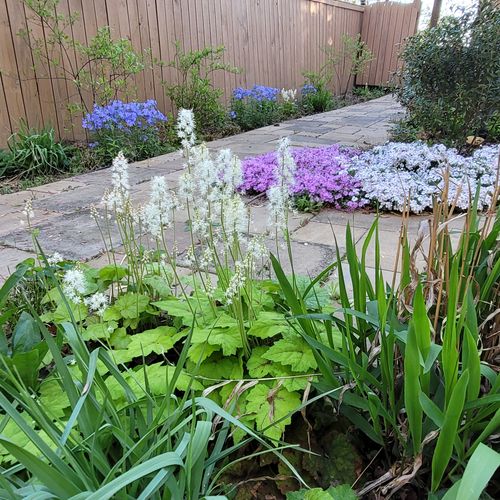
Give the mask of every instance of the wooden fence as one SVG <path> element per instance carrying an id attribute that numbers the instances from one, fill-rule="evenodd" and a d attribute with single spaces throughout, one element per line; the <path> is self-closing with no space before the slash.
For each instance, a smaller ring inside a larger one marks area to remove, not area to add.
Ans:
<path id="1" fill-rule="evenodd" d="M 368 65 L 364 73 L 356 77 L 356 83 L 363 85 L 385 85 L 390 82 L 395 72 L 400 65 L 398 54 L 405 39 L 416 32 L 421 4 L 420 0 L 414 0 L 413 3 L 385 2 L 371 4 L 365 7 L 362 26 L 362 38 L 367 44 L 369 49 L 373 52 L 374 58 Z"/>
<path id="2" fill-rule="evenodd" d="M 403 37 L 411 34 L 414 23 L 401 8 L 383 19 L 386 24 L 377 27 L 376 7 L 364 7 L 335 0 L 60 0 L 57 11 L 63 14 L 80 12 L 80 18 L 72 28 L 70 36 L 86 44 L 101 26 L 110 26 L 114 37 L 129 38 L 137 50 L 151 49 L 153 56 L 165 62 L 171 61 L 175 52 L 174 41 L 179 40 L 186 50 L 221 44 L 226 47 L 225 61 L 243 68 L 241 75 L 216 73 L 214 77 L 215 84 L 223 89 L 227 98 L 235 87 L 261 84 L 294 89 L 303 83 L 302 71 L 318 70 L 324 61 L 323 46 L 340 47 L 342 35 L 363 33 L 371 47 L 376 48 L 377 59 L 372 63 L 365 83 L 378 84 L 395 66 L 395 53 Z M 23 30 L 31 30 L 34 37 L 47 36 L 33 20 L 30 11 L 21 0 L 0 0 L 0 146 L 5 144 L 11 133 L 17 130 L 21 119 L 31 126 L 52 125 L 60 137 L 82 140 L 81 115 L 71 118 L 67 111 L 68 102 L 75 99 L 75 90 L 70 83 L 55 76 L 53 68 L 40 68 L 26 41 L 17 34 Z M 174 69 L 165 65 L 134 76 L 139 101 L 152 97 L 158 101 L 160 109 L 167 111 L 172 109 L 161 82 L 176 82 L 178 77 Z M 348 75 L 342 77 L 342 85 L 346 86 Z M 390 57 L 385 57 L 385 50 L 390 51 Z M 76 62 L 77 55 L 69 54 Z M 365 17 L 370 12 L 367 24 Z M 378 80 L 373 74 L 382 76 Z"/>

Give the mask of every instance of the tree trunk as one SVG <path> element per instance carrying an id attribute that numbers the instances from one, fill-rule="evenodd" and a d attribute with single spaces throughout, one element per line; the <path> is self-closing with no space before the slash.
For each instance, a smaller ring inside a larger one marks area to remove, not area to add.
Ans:
<path id="1" fill-rule="evenodd" d="M 434 0 L 434 1 L 430 22 L 430 27 L 432 27 L 436 26 L 439 20 L 442 3 L 442 0 Z"/>

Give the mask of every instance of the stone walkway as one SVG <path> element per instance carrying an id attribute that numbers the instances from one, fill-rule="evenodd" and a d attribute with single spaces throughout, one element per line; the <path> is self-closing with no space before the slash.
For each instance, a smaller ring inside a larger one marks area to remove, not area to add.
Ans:
<path id="1" fill-rule="evenodd" d="M 90 216 L 90 205 L 99 203 L 104 190 L 110 183 L 110 170 L 106 169 L 16 193 L 0 196 L 0 277 L 8 275 L 18 262 L 33 255 L 31 235 L 20 223 L 25 200 L 32 199 L 35 216 L 32 224 L 39 229 L 39 240 L 45 252 L 49 255 L 57 251 L 65 258 L 91 262 L 95 264 L 104 263 L 101 236 Z M 292 145 L 318 147 L 335 143 L 365 148 L 387 141 L 391 122 L 401 115 L 402 110 L 390 95 L 368 102 L 321 114 L 288 121 L 276 126 L 270 126 L 209 143 L 210 149 L 229 148 L 241 157 L 273 151 L 281 137 L 289 135 Z M 374 215 L 360 211 L 347 213 L 326 209 L 317 214 L 298 214 L 292 221 L 293 250 L 296 262 L 296 271 L 303 274 L 313 274 L 334 258 L 334 234 L 343 250 L 346 223 L 350 220 L 357 241 L 361 241 L 373 221 Z M 165 175 L 170 185 L 175 185 L 181 173 L 183 160 L 178 152 L 132 164 L 129 169 L 132 199 L 137 202 L 145 202 L 149 194 L 149 181 L 153 176 Z M 384 269 L 391 270 L 397 244 L 400 221 L 398 215 L 384 215 L 380 224 L 382 263 Z M 253 220 L 251 232 L 256 233 L 263 231 L 267 217 L 263 201 L 252 208 Z M 180 249 L 189 245 L 184 222 L 179 222 L 178 232 Z M 410 230 L 415 232 L 422 217 L 411 217 Z M 369 252 L 367 265 L 373 264 L 373 252 Z M 119 235 L 112 235 L 115 245 L 119 247 Z"/>

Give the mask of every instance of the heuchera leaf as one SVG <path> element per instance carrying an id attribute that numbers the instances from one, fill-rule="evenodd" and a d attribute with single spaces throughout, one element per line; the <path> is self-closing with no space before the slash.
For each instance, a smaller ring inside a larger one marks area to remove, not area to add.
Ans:
<path id="1" fill-rule="evenodd" d="M 214 319 L 214 314 L 209 300 L 205 298 L 192 299 L 188 301 L 172 297 L 165 300 L 154 302 L 153 305 L 159 309 L 166 312 L 173 317 L 178 317 L 182 318 L 183 324 L 190 327 L 193 323 L 194 316 L 193 312 L 195 313 L 198 325 L 201 324 L 206 324 Z"/>
<path id="2" fill-rule="evenodd" d="M 82 333 L 82 337 L 84 340 L 88 340 L 109 339 L 111 335 L 118 327 L 118 323 L 115 321 L 111 321 L 107 322 L 101 322 L 88 325 Z"/>
<path id="3" fill-rule="evenodd" d="M 128 270 L 126 267 L 118 265 L 111 264 L 101 268 L 98 272 L 98 277 L 103 281 L 114 282 L 120 280 L 128 274 Z"/>
<path id="4" fill-rule="evenodd" d="M 290 366 L 293 372 L 306 372 L 317 368 L 317 364 L 312 351 L 304 340 L 298 336 L 289 336 L 289 337 L 279 340 L 272 346 L 261 356 L 266 359 L 279 362 L 286 366 Z"/>
<path id="5" fill-rule="evenodd" d="M 143 283 L 151 287 L 161 298 L 165 298 L 171 295 L 172 291 L 168 283 L 165 278 L 160 276 L 155 275 L 151 276 L 147 276 L 143 278 Z"/>
<path id="6" fill-rule="evenodd" d="M 209 357 L 215 352 L 219 351 L 220 346 L 216 346 L 210 345 L 206 343 L 202 343 L 198 344 L 192 344 L 188 351 L 188 359 L 196 364 L 200 362 L 201 363 Z"/>
<path id="7" fill-rule="evenodd" d="M 167 388 L 175 372 L 175 367 L 161 364 L 162 363 L 156 363 L 151 365 L 142 365 L 135 370 L 122 373 L 123 377 L 129 385 L 131 389 L 138 398 L 145 396 L 146 384 L 146 375 L 149 388 L 149 392 L 154 395 L 163 396 L 166 394 Z M 191 388 L 195 390 L 203 390 L 203 386 L 184 371 L 181 371 L 176 381 L 175 388 L 185 392 L 191 384 Z M 115 377 L 108 377 L 105 381 L 109 391 L 115 401 L 125 400 L 125 394 L 123 388 Z"/>
<path id="8" fill-rule="evenodd" d="M 302 402 L 298 393 L 289 391 L 281 387 L 274 387 L 272 388 L 265 384 L 260 384 L 251 389 L 248 393 L 246 399 L 246 411 L 255 422 L 256 429 L 262 432 L 266 436 L 274 440 L 280 440 L 286 426 L 291 423 L 291 415 L 285 418 L 284 417 L 299 407 Z"/>

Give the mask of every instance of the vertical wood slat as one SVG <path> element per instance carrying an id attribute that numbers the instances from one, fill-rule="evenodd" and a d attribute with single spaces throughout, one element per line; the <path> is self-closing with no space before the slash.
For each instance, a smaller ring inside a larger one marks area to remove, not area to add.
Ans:
<path id="1" fill-rule="evenodd" d="M 80 11 L 80 17 L 69 34 L 79 41 L 88 43 L 100 27 L 110 26 L 114 38 L 128 38 L 138 52 L 149 48 L 153 56 L 166 64 L 135 76 L 132 81 L 137 87 L 137 99 L 156 99 L 163 112 L 173 110 L 161 82 L 177 83 L 180 75 L 167 65 L 174 57 L 174 41 L 179 39 L 185 50 L 200 49 L 208 45 L 222 45 L 226 47 L 225 62 L 241 67 L 243 72 L 237 75 L 218 73 L 214 74 L 214 83 L 224 90 L 225 99 L 229 99 L 234 87 L 258 84 L 295 89 L 303 83 L 302 73 L 307 70 L 318 71 L 325 59 L 321 47 L 329 46 L 340 50 L 342 33 L 359 34 L 376 53 L 365 74 L 357 77 L 357 84 L 383 85 L 399 63 L 397 54 L 404 39 L 415 31 L 420 4 L 418 0 L 409 5 L 396 2 L 385 2 L 363 7 L 336 0 L 61 0 L 57 11 L 64 14 Z M 68 99 L 75 99 L 75 86 L 59 78 L 63 70 L 34 68 L 34 58 L 25 42 L 16 33 L 27 26 L 29 17 L 20 0 L 0 0 L 0 146 L 4 146 L 9 135 L 18 129 L 21 118 L 33 127 L 51 123 L 62 138 L 81 139 L 85 137 L 81 125 L 81 116 L 70 117 L 65 110 Z M 71 50 L 64 65 L 77 64 L 78 56 Z M 345 73 L 340 80 L 342 91 L 347 84 L 348 77 Z M 85 95 L 86 106 L 92 106 L 92 96 Z M 38 27 L 37 36 L 44 34 Z M 345 72 L 349 69 L 345 60 Z"/>
<path id="2" fill-rule="evenodd" d="M 416 32 L 418 18 L 421 6 L 420 0 L 414 0 L 413 3 L 403 3 L 391 1 L 371 4 L 365 7 L 362 22 L 361 36 L 373 53 L 374 58 L 363 73 L 356 78 L 356 83 L 362 85 L 386 85 L 390 82 L 393 75 L 400 66 L 401 62 L 398 55 L 403 47 L 405 39 Z"/>

